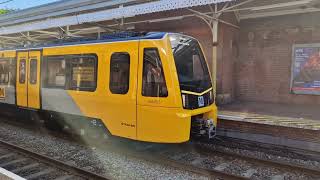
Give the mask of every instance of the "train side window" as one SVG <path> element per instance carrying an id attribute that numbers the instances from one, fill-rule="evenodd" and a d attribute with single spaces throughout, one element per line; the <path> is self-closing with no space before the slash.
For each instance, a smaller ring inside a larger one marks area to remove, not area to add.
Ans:
<path id="1" fill-rule="evenodd" d="M 30 62 L 30 80 L 29 78 L 30 84 L 36 84 L 37 82 L 37 68 L 38 70 L 37 64 L 37 60 L 35 59 L 31 59 Z"/>
<path id="2" fill-rule="evenodd" d="M 152 97 L 167 97 L 168 93 L 164 74 L 162 64 L 159 53 L 157 48 L 146 48 L 145 50 L 144 48 L 143 65 L 143 77 L 142 90 L 142 94 L 143 96 Z"/>
<path id="3" fill-rule="evenodd" d="M 53 56 L 51 57 L 47 57 L 45 58 L 46 70 L 45 77 L 45 81 L 44 85 L 49 88 L 56 88 L 65 89 L 66 81 L 66 60 L 64 56 Z"/>
<path id="4" fill-rule="evenodd" d="M 110 68 L 110 74 L 109 87 L 110 91 L 114 94 L 127 94 L 127 93 L 129 89 L 130 66 L 130 55 L 127 53 L 120 52 L 122 53 L 113 53 L 111 57 Z"/>
<path id="5" fill-rule="evenodd" d="M 68 89 L 72 90 L 83 91 L 95 91 L 97 86 L 97 57 L 92 55 L 73 55 L 75 56 L 71 56 L 70 64 L 71 72 L 71 80 Z"/>
<path id="6" fill-rule="evenodd" d="M 6 58 L 4 59 L 0 59 L 0 85 L 14 85 L 15 83 L 15 78 L 16 70 L 14 62 L 12 58 Z"/>
<path id="7" fill-rule="evenodd" d="M 26 79 L 26 59 L 21 59 L 19 65 L 19 83 L 24 84 Z"/>

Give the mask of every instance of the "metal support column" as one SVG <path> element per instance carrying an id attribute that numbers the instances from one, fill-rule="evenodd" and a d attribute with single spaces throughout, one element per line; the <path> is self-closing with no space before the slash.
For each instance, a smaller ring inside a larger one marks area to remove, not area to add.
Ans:
<path id="1" fill-rule="evenodd" d="M 219 22 L 217 20 L 213 20 L 215 21 L 212 21 L 212 26 L 211 30 L 212 34 L 212 70 L 211 70 L 213 82 L 213 88 L 214 98 L 216 98 L 217 90 L 217 65 L 218 55 L 217 57 L 218 51 L 218 34 Z"/>
<path id="2" fill-rule="evenodd" d="M 210 5 L 209 5 L 211 12 L 210 14 L 206 13 L 203 13 L 189 8 L 188 10 L 194 13 L 196 17 L 197 17 L 203 20 L 208 26 L 211 32 L 212 38 L 212 61 L 211 74 L 213 81 L 213 86 L 214 98 L 216 98 L 217 92 L 217 69 L 218 49 L 218 37 L 219 23 L 222 23 L 227 25 L 238 29 L 240 27 L 238 26 L 220 19 L 219 18 L 222 14 L 225 9 L 227 9 L 230 4 L 231 3 L 225 3 L 221 10 L 218 10 L 218 6 L 216 3 L 214 7 Z"/>

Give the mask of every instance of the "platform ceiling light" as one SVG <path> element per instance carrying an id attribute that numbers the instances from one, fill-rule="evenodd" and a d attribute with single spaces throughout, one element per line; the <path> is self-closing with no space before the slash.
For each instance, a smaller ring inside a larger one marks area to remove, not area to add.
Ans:
<path id="1" fill-rule="evenodd" d="M 314 0 L 301 0 L 299 1 L 289 2 L 285 3 L 281 3 L 269 5 L 264 6 L 256 7 L 251 8 L 250 10 L 254 11 L 265 10 L 279 8 L 281 8 L 293 6 L 305 5 L 312 2 Z"/>
<path id="2" fill-rule="evenodd" d="M 178 16 L 180 17 L 176 17 L 164 18 L 159 19 L 149 20 L 150 23 L 161 22 L 166 21 L 181 20 L 185 18 L 182 16 Z"/>

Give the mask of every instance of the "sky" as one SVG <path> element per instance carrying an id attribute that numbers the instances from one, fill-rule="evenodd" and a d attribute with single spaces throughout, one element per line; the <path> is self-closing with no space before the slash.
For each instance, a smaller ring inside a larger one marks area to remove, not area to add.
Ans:
<path id="1" fill-rule="evenodd" d="M 12 0 L 12 1 L 2 4 L 0 4 L 0 10 L 1 9 L 5 8 L 10 9 L 24 9 L 32 7 L 49 3 L 58 1 L 60 0 Z M 2 3 L 7 1 L 9 0 L 0 0 L 0 3 Z"/>

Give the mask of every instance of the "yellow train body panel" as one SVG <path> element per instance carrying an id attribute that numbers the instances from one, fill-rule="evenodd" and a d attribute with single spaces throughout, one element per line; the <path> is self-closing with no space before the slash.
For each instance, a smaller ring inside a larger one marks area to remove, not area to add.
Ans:
<path id="1" fill-rule="evenodd" d="M 211 78 L 206 69 L 207 65 L 202 54 L 198 55 L 201 48 L 193 38 L 184 36 L 174 44 L 173 43 L 180 35 L 170 36 L 166 34 L 160 39 L 142 39 L 114 42 L 108 42 L 67 45 L 48 47 L 44 47 L 38 50 L 14 51 L 2 51 L 2 57 L 17 58 L 16 73 L 16 106 L 48 111 L 61 112 L 100 120 L 112 135 L 143 141 L 167 143 L 178 143 L 188 141 L 197 126 L 194 122 L 201 123 L 211 129 L 198 129 L 200 135 L 211 133 L 212 128 L 217 127 L 217 106 L 213 103 Z M 186 85 L 192 81 L 182 81 L 188 77 L 188 71 L 184 71 L 188 66 L 183 67 L 183 62 L 177 62 L 176 58 L 188 58 L 181 49 L 181 46 L 193 46 L 186 52 L 195 51 L 189 65 L 196 66 L 197 62 L 200 67 L 191 69 L 199 82 L 199 87 L 192 84 Z M 110 79 L 118 79 L 122 82 L 128 81 L 128 85 L 122 86 L 116 80 L 113 84 Z M 123 80 L 127 74 L 123 73 L 128 65 L 129 76 L 127 80 Z M 28 74 L 24 82 L 19 79 L 24 73 Z M 82 88 L 82 83 L 93 88 L 87 90 Z M 33 68 L 37 67 L 35 72 L 29 72 L 32 64 Z M 111 86 L 117 89 L 118 93 L 114 93 Z M 31 76 L 37 77 L 30 81 Z M 36 63 L 30 61 L 37 59 Z M 207 85 L 200 88 L 203 84 Z"/>

